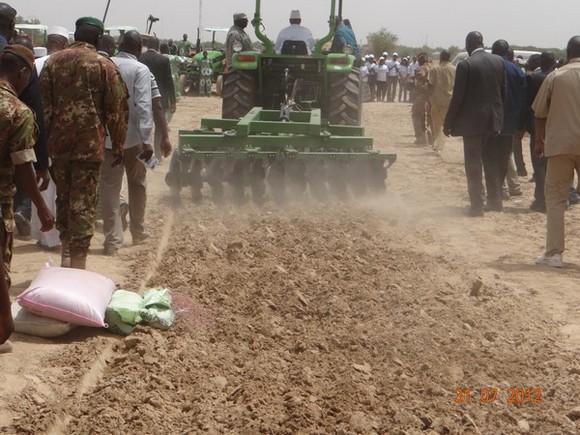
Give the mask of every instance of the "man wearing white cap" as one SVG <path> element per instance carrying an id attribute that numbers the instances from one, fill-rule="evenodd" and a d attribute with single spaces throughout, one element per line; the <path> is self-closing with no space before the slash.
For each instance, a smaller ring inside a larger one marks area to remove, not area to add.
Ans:
<path id="1" fill-rule="evenodd" d="M 36 69 L 39 76 L 46 60 L 52 54 L 56 52 L 64 49 L 68 47 L 69 41 L 69 32 L 66 28 L 59 26 L 52 26 L 47 29 L 47 44 L 46 42 L 47 55 L 39 58 L 35 60 Z"/>
<path id="2" fill-rule="evenodd" d="M 281 55 L 282 47 L 285 41 L 304 41 L 309 55 L 311 54 L 314 47 L 315 41 L 310 30 L 307 27 L 301 26 L 301 15 L 299 10 L 292 10 L 289 17 L 290 26 L 287 27 L 281 30 L 275 44 L 275 52 Z"/>
<path id="3" fill-rule="evenodd" d="M 248 19 L 246 13 L 235 13 L 233 16 L 234 25 L 230 28 L 226 37 L 226 64 L 229 68 L 232 64 L 232 57 L 234 52 L 243 51 L 248 51 L 252 50 L 252 44 L 250 39 L 244 30 L 248 24 Z"/>

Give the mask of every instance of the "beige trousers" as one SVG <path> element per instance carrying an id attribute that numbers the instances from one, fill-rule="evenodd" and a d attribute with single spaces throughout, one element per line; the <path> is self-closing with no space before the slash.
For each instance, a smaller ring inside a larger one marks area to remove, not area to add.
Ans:
<path id="1" fill-rule="evenodd" d="M 574 179 L 575 171 L 580 170 L 580 155 L 559 155 L 547 158 L 547 169 L 545 185 L 545 196 L 547 212 L 547 229 L 545 255 L 550 256 L 556 254 L 563 254 L 565 247 L 565 222 L 564 217 L 567 206 L 570 186 Z"/>
<path id="2" fill-rule="evenodd" d="M 434 142 L 433 149 L 441 151 L 443 150 L 446 141 L 446 137 L 443 133 L 443 126 L 444 120 L 449 106 L 434 105 L 434 103 L 431 107 L 431 114 L 433 130 Z"/>

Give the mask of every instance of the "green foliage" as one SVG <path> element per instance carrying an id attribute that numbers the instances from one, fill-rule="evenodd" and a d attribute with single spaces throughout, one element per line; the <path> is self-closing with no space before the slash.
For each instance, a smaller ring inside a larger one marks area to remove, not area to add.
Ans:
<path id="1" fill-rule="evenodd" d="M 36 19 L 26 20 L 21 16 L 17 15 L 15 20 L 16 22 L 16 24 L 41 24 L 40 20 Z"/>
<path id="2" fill-rule="evenodd" d="M 392 53 L 394 51 L 399 38 L 397 35 L 389 31 L 385 28 L 381 28 L 379 31 L 371 33 L 367 35 L 367 39 L 369 47 L 372 53 L 375 53 L 375 55 L 380 56 L 384 52 Z"/>

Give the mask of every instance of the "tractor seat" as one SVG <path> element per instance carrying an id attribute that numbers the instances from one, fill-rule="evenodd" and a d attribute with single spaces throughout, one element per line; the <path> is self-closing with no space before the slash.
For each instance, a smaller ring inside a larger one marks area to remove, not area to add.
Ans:
<path id="1" fill-rule="evenodd" d="M 305 41 L 299 40 L 301 41 L 286 40 L 283 44 L 281 50 L 281 55 L 308 55 L 308 50 Z"/>

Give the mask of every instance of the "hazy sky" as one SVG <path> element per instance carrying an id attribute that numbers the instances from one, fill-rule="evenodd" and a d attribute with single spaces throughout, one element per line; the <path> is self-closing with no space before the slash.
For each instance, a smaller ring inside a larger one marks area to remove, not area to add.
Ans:
<path id="1" fill-rule="evenodd" d="M 343 16 L 350 19 L 359 42 L 365 42 L 367 34 L 384 27 L 399 36 L 399 43 L 410 46 L 420 46 L 424 44 L 434 47 L 464 46 L 464 36 L 471 30 L 478 30 L 483 33 L 486 45 L 490 45 L 495 40 L 501 38 L 512 44 L 563 48 L 571 36 L 579 33 L 580 0 L 555 0 L 539 2 L 531 0 L 489 0 L 476 2 L 471 0 L 415 0 L 411 1 L 375 0 L 344 0 Z M 161 18 L 152 29 L 159 37 L 181 39 L 182 33 L 188 33 L 193 41 L 198 26 L 200 0 L 112 0 L 107 19 L 106 25 L 132 25 L 144 32 L 148 14 Z M 87 15 L 103 18 L 107 0 L 7 0 L 25 19 L 36 18 L 46 25 L 62 25 L 73 31 L 76 18 Z M 271 39 L 275 39 L 279 30 L 288 24 L 288 17 L 291 9 L 299 9 L 302 14 L 302 24 L 311 28 L 315 38 L 320 38 L 326 33 L 330 7 L 330 0 L 262 0 L 262 15 L 266 33 Z M 229 27 L 232 23 L 232 13 L 242 10 L 252 16 L 255 8 L 255 0 L 202 0 L 202 27 Z M 249 29 L 250 34 L 254 40 L 253 29 Z"/>

